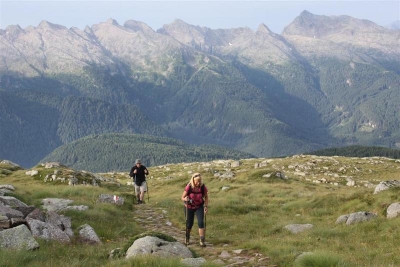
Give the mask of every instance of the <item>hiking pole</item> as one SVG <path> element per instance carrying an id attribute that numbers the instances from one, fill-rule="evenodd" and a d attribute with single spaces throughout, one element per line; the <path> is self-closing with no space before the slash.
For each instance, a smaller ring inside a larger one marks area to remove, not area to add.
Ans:
<path id="1" fill-rule="evenodd" d="M 205 233 L 206 231 L 206 221 L 207 213 L 206 213 L 204 218 L 205 222 L 204 221 Z"/>
<path id="2" fill-rule="evenodd" d="M 189 233 L 187 225 L 188 219 L 188 208 L 186 203 L 185 206 L 185 246 L 188 246 L 189 240 Z"/>
<path id="3" fill-rule="evenodd" d="M 149 202 L 149 187 L 147 181 L 146 182 L 147 191 L 148 199 L 148 204 Z"/>

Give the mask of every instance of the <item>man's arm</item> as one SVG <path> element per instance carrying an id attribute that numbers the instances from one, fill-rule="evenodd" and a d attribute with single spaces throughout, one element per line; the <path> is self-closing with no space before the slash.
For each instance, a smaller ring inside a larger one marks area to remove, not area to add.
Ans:
<path id="1" fill-rule="evenodd" d="M 132 167 L 130 172 L 129 175 L 130 177 L 134 177 L 134 173 L 135 167 Z"/>

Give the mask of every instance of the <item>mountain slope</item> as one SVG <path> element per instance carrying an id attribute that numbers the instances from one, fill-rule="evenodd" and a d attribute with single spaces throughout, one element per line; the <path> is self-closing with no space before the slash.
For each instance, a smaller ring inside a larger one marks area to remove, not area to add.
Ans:
<path id="1" fill-rule="evenodd" d="M 22 97 L 20 91 L 42 94 L 29 101 L 34 107 L 29 112 L 43 108 L 37 115 L 24 113 L 24 107 L 12 101 L 3 108 L 8 117 L 2 118 L 20 138 L 26 140 L 25 151 L 20 145 L 0 152 L 24 166 L 18 159 L 26 154 L 28 158 L 44 157 L 50 149 L 91 134 L 114 133 L 137 133 L 175 137 L 191 144 L 215 144 L 241 150 L 257 156 L 281 156 L 328 147 L 357 144 L 393 147 L 400 146 L 399 114 L 400 54 L 398 43 L 400 32 L 383 28 L 371 22 L 344 16 L 318 16 L 304 10 L 281 34 L 272 33 L 266 25 L 261 24 L 256 31 L 244 27 L 233 29 L 212 29 L 196 26 L 177 20 L 157 31 L 142 22 L 130 20 L 121 25 L 111 19 L 81 30 L 74 28 L 70 29 L 44 21 L 37 26 L 22 29 L 18 26 L 10 26 L 0 32 L 0 91 L 15 99 Z M 44 146 L 33 141 L 42 131 L 46 131 L 48 142 Z M 10 140 L 12 134 L 1 128 L 0 138 Z M 47 94 L 56 100 L 45 101 Z M 24 96 L 20 103 L 29 106 Z M 32 117 L 41 128 L 30 122 Z M 28 124 L 30 131 L 24 130 Z M 16 123 L 19 119 L 25 123 Z"/>
<path id="2" fill-rule="evenodd" d="M 20 91 L 13 93 L 0 91 L 0 109 L 1 113 L 0 120 L 0 157 L 17 162 L 22 166 L 33 166 L 41 159 L 59 146 L 90 134 L 97 134 L 115 132 L 142 133 L 161 136 L 169 136 L 166 131 L 149 120 L 133 105 L 113 105 L 107 102 L 88 98 L 71 96 L 64 98 L 51 94 L 32 91 Z"/>
<path id="3" fill-rule="evenodd" d="M 41 162 L 52 161 L 56 161 L 75 169 L 82 169 L 96 172 L 119 171 L 128 171 L 133 165 L 135 159 L 140 158 L 145 166 L 151 166 L 161 165 L 169 163 L 192 162 L 219 159 L 231 159 L 250 158 L 255 157 L 250 154 L 222 147 L 209 145 L 196 146 L 187 144 L 176 139 L 134 134 L 105 134 L 101 135 L 94 135 L 85 137 L 58 148 L 44 158 Z"/>

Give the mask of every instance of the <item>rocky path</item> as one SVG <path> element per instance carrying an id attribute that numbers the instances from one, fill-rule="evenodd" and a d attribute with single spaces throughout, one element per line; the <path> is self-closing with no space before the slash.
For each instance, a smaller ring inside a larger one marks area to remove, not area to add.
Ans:
<path id="1" fill-rule="evenodd" d="M 198 236 L 197 232 L 193 236 L 189 248 L 195 251 L 199 256 L 204 258 L 209 262 L 213 262 L 219 264 L 222 266 L 239 266 L 237 267 L 246 266 L 265 266 L 272 267 L 277 265 L 269 265 L 269 258 L 259 253 L 242 249 L 236 249 L 234 250 L 230 249 L 228 245 L 224 245 L 219 247 L 214 247 L 212 243 L 206 241 L 207 246 L 203 248 L 198 245 Z M 185 231 L 184 229 L 180 229 L 171 223 L 168 218 L 167 212 L 159 208 L 155 208 L 150 204 L 145 204 L 141 205 L 135 205 L 134 213 L 135 215 L 135 220 L 148 231 L 160 232 L 173 237 L 178 240 L 178 242 L 184 243 Z M 198 230 L 194 227 L 192 231 L 197 231 Z"/>

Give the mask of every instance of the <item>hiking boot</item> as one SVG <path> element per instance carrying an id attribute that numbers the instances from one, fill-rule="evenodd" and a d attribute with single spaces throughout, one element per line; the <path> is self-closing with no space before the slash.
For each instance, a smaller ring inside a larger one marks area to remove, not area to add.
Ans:
<path id="1" fill-rule="evenodd" d="M 188 246 L 189 244 L 189 238 L 187 237 L 185 237 L 185 245 Z"/>
<path id="2" fill-rule="evenodd" d="M 200 246 L 202 247 L 206 247 L 206 245 L 204 240 L 200 240 Z"/>

